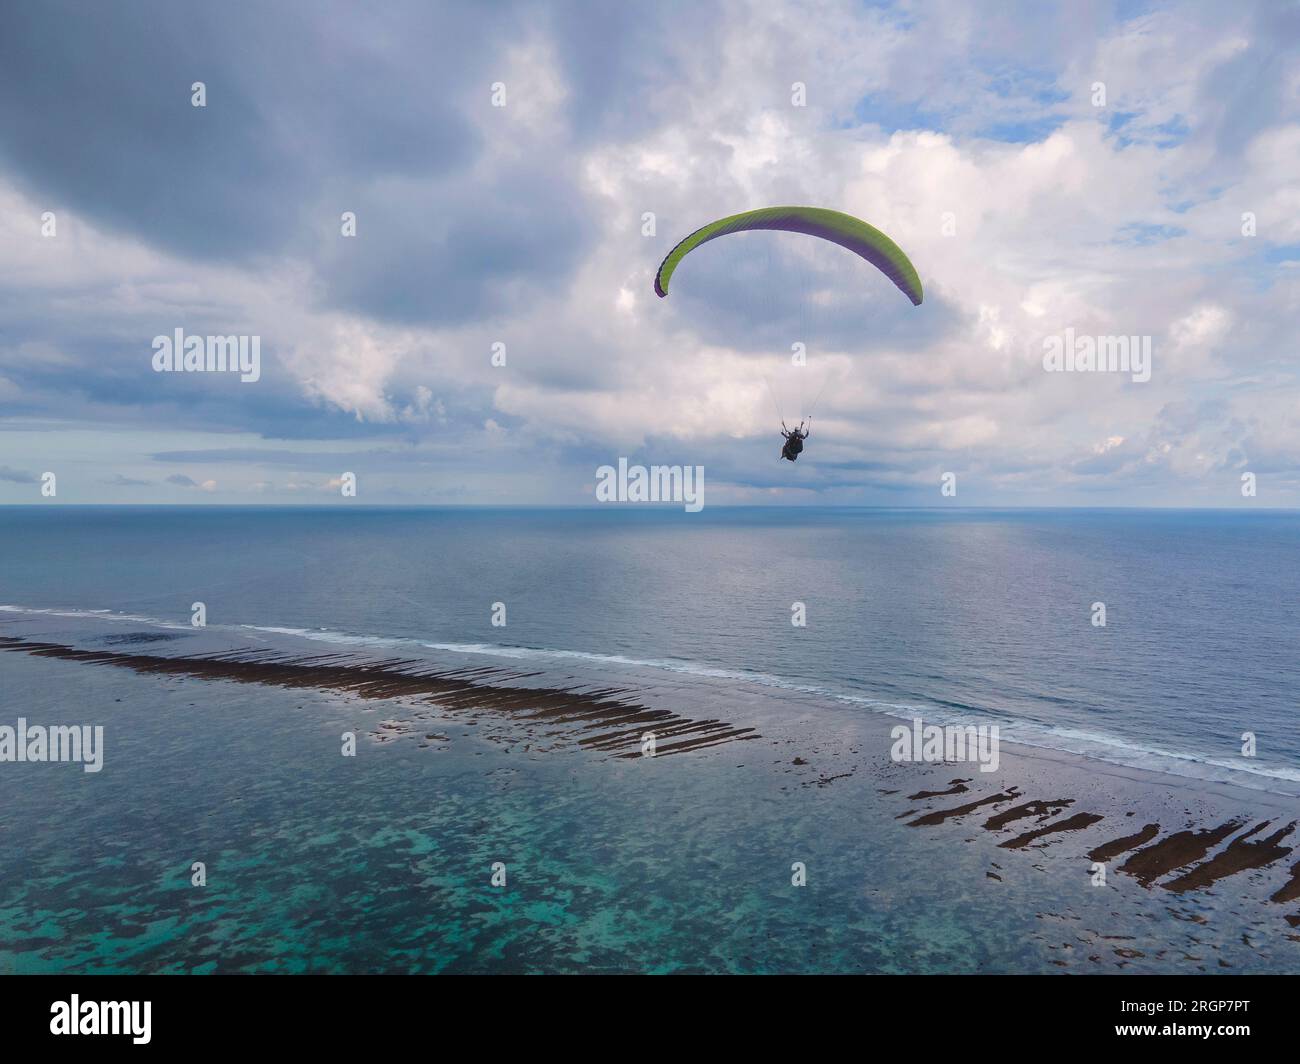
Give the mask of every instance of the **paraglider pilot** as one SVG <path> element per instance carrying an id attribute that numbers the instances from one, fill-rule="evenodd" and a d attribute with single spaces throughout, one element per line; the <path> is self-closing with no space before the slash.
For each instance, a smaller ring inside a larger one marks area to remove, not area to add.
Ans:
<path id="1" fill-rule="evenodd" d="M 803 449 L 803 441 L 809 437 L 811 429 L 810 418 L 807 430 L 804 426 L 803 420 L 795 430 L 789 430 L 782 420 L 782 434 L 785 439 L 780 457 L 794 462 Z"/>

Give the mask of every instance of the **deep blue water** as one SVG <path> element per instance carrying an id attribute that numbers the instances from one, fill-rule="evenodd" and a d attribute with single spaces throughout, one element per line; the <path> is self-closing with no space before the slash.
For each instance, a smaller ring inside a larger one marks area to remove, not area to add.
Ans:
<path id="1" fill-rule="evenodd" d="M 0 510 L 0 605 L 123 612 L 187 624 L 192 601 L 206 603 L 209 624 L 320 630 L 319 635 L 396 638 L 468 650 L 526 647 L 531 666 L 567 670 L 580 662 L 617 671 L 622 661 L 689 675 L 735 672 L 862 707 L 910 717 L 918 706 L 929 718 L 1001 722 L 1004 738 L 1193 773 L 1203 761 L 1249 777 L 1300 779 L 1300 610 L 1300 514 L 1292 512 L 1136 511 L 938 511 L 707 509 L 698 515 L 660 509 L 522 510 L 353 510 L 341 505 L 316 509 L 186 508 L 21 508 Z M 1244 731 L 1257 735 L 1258 757 L 1239 757 Z M 806 604 L 807 627 L 790 624 L 794 602 Z M 1106 604 L 1106 628 L 1091 624 L 1093 602 Z M 494 602 L 506 604 L 506 627 L 491 625 Z"/>

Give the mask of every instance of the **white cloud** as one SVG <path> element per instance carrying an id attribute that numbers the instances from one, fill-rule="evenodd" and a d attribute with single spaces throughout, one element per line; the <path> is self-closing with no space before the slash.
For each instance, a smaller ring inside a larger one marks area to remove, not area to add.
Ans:
<path id="1" fill-rule="evenodd" d="M 479 84 L 456 86 L 478 146 L 461 176 L 470 184 L 561 158 L 594 231 L 576 268 L 504 313 L 464 322 L 394 325 L 326 302 L 310 254 L 198 266 L 93 226 L 61 207 L 57 242 L 38 237 L 41 202 L 0 182 L 0 282 L 27 295 L 40 319 L 72 323 L 79 342 L 37 329 L 0 348 L 0 396 L 50 404 L 40 371 L 84 365 L 88 351 L 134 385 L 149 410 L 183 408 L 176 382 L 139 376 L 153 333 L 204 320 L 264 336 L 265 381 L 232 408 L 273 437 L 283 429 L 252 400 L 344 413 L 364 430 L 407 433 L 413 461 L 509 462 L 507 479 L 479 483 L 580 484 L 585 453 L 655 445 L 712 457 L 734 477 L 734 498 L 767 497 L 766 466 L 743 484 L 752 455 L 772 450 L 776 420 L 765 376 L 796 409 L 796 384 L 781 379 L 792 337 L 764 335 L 783 307 L 776 293 L 744 290 L 744 278 L 707 277 L 712 249 L 678 276 L 681 287 L 709 280 L 739 307 L 732 336 L 649 287 L 659 257 L 693 226 L 740 209 L 788 201 L 837 206 L 880 226 L 911 254 L 927 288 L 918 310 L 847 255 L 842 275 L 816 273 L 834 259 L 809 248 L 806 258 L 817 284 L 798 313 L 834 337 L 811 351 L 809 381 L 830 381 L 807 457 L 828 456 L 821 484 L 860 482 L 862 465 L 880 465 L 879 483 L 926 483 L 936 467 L 972 470 L 1018 501 L 1057 501 L 1084 479 L 1139 501 L 1171 500 L 1248 460 L 1292 477 L 1300 459 L 1292 330 L 1300 307 L 1297 270 L 1272 265 L 1265 252 L 1300 241 L 1300 118 L 1295 73 L 1281 77 L 1277 108 L 1251 128 L 1238 121 L 1223 76 L 1271 45 L 1251 19 L 1209 6 L 1184 6 L 1113 24 L 1093 9 L 974 16 L 963 3 L 884 12 L 847 3 L 731 4 L 724 34 L 661 39 L 663 73 L 652 93 L 663 117 L 598 140 L 575 137 L 573 113 L 589 102 L 544 19 L 528 19 Z M 1042 372 L 1043 338 L 1064 331 L 1154 337 L 1153 379 Z M 116 417 L 108 387 L 86 398 L 86 416 Z M 421 180 L 377 175 L 374 181 L 397 201 Z M 232 478 L 222 466 L 220 481 L 270 493 L 272 481 Z M 489 106 L 492 81 L 506 82 L 507 108 Z M 319 480 L 298 475 L 280 490 L 321 490 Z M 490 344 L 509 344 L 508 366 L 492 367 Z M 1088 101 L 1093 80 L 1107 83 L 1107 108 Z M 808 107 L 791 107 L 792 82 L 807 83 Z M 1258 215 L 1258 237 L 1241 236 L 1242 211 Z M 657 235 L 641 235 L 643 212 L 656 213 Z"/>

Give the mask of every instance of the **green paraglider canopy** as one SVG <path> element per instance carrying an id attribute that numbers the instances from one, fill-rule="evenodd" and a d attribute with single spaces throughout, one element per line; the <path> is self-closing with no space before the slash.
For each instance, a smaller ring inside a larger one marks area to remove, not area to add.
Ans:
<path id="1" fill-rule="evenodd" d="M 759 209 L 722 218 L 695 231 L 678 243 L 661 263 L 654 282 L 655 292 L 665 298 L 672 274 L 685 256 L 704 243 L 732 233 L 760 230 L 771 230 L 803 233 L 835 243 L 855 253 L 878 268 L 917 306 L 923 302 L 923 289 L 917 272 L 903 251 L 885 234 L 862 220 L 841 212 L 817 207 L 786 206 Z"/>

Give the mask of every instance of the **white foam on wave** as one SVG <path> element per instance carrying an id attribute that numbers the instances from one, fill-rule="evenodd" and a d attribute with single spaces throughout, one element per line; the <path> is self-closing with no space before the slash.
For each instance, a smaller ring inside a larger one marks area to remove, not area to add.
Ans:
<path id="1" fill-rule="evenodd" d="M 0 604 L 0 612 L 15 613 L 78 619 L 110 620 L 114 621 L 149 624 L 160 627 L 174 629 L 189 629 L 191 625 L 149 617 L 131 614 L 105 609 L 86 610 L 74 609 L 36 608 L 4 604 Z"/>
<path id="2" fill-rule="evenodd" d="M 943 725 L 988 725 L 990 715 L 997 718 L 1005 742 L 1086 756 L 1134 768 L 1151 769 L 1194 778 L 1217 779 L 1222 775 L 1208 770 L 1221 770 L 1232 776 L 1241 772 L 1261 779 L 1300 783 L 1300 771 L 1286 767 L 1268 767 L 1243 759 L 1239 762 L 1210 756 L 1146 746 L 1120 737 L 1062 726 L 1019 720 L 991 711 L 976 710 L 960 713 L 932 705 L 893 702 L 792 680 L 762 672 L 729 669 L 683 660 L 642 659 L 586 652 L 517 647 L 479 643 L 423 643 L 428 649 L 496 657 L 584 661 L 658 669 L 705 678 L 730 680 L 779 689 L 864 708 L 907 721 L 921 715 L 927 722 Z"/>
<path id="3" fill-rule="evenodd" d="M 863 705 L 888 715 L 910 720 L 921 713 L 926 722 L 946 726 L 977 726 L 990 724 L 989 717 L 996 717 L 1002 740 L 1015 744 L 1075 754 L 1133 768 L 1154 770 L 1199 779 L 1224 779 L 1223 773 L 1242 773 L 1262 779 L 1300 783 L 1300 771 L 1284 766 L 1264 766 L 1244 758 L 1238 761 L 1145 745 L 1110 734 L 1008 717 L 1004 714 L 972 710 L 967 713 L 957 713 L 941 707 L 904 706 L 851 694 L 831 692 L 829 696 L 837 701 Z"/>
<path id="4" fill-rule="evenodd" d="M 1282 766 L 1266 766 L 1245 757 L 1236 760 L 1142 745 L 1116 736 L 1061 726 L 1044 726 L 1017 722 L 1006 730 L 1017 733 L 1006 735 L 1007 741 L 1093 756 L 1134 767 L 1148 768 L 1201 778 L 1224 778 L 1205 770 L 1219 770 L 1231 774 L 1242 773 L 1267 779 L 1300 783 L 1300 770 Z M 1198 767 L 1193 771 L 1179 771 L 1181 765 Z M 1034 735 L 1035 730 L 1044 733 L 1046 742 Z M 1022 736 L 1018 733 L 1024 728 L 1028 734 Z"/>
<path id="5" fill-rule="evenodd" d="M 830 693 L 821 687 L 799 683 L 762 672 L 740 669 L 730 669 L 682 659 L 645 659 L 629 657 L 624 655 L 474 643 L 440 643 L 422 642 L 422 646 L 434 650 L 518 659 L 577 660 L 597 664 L 651 668 L 704 678 L 732 680 L 782 688 L 809 694 L 825 695 Z"/>
<path id="6" fill-rule="evenodd" d="M 580 662 L 602 667 L 643 668 L 699 678 L 752 684 L 835 703 L 860 707 L 906 721 L 921 715 L 928 723 L 958 726 L 988 724 L 990 716 L 997 718 L 1005 742 L 1084 756 L 1132 768 L 1149 769 L 1192 778 L 1216 780 L 1228 779 L 1258 787 L 1265 781 L 1300 783 L 1300 770 L 1259 764 L 1149 746 L 1109 734 L 1012 718 L 994 711 L 975 708 L 960 713 L 939 706 L 892 702 L 753 670 L 729 668 L 684 659 L 634 658 L 626 655 L 484 643 L 431 642 L 414 638 L 351 634 L 330 629 L 240 624 L 208 626 L 216 630 L 251 631 L 355 647 L 418 647 L 448 653 L 488 656 L 496 659 Z M 172 629 L 188 629 L 190 625 L 107 610 L 43 609 L 0 604 L 0 612 L 141 623 Z"/>

